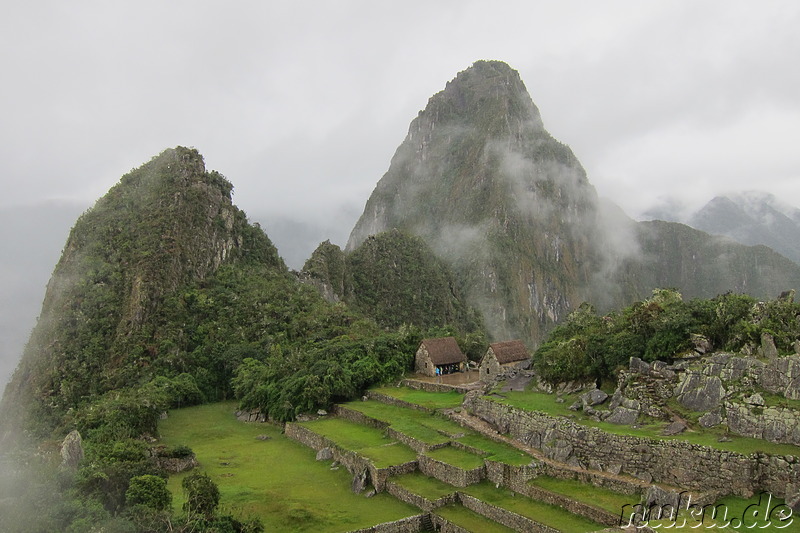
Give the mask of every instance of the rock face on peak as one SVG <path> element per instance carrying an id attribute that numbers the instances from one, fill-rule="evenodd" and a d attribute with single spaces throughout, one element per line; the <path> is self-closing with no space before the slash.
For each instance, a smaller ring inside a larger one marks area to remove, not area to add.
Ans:
<path id="1" fill-rule="evenodd" d="M 596 193 L 571 149 L 550 136 L 518 73 L 503 62 L 481 60 L 460 74 L 429 100 L 427 107 L 413 120 L 407 136 L 394 155 L 389 170 L 378 183 L 350 237 L 346 249 L 353 250 L 370 235 L 397 228 L 422 237 L 440 257 L 446 260 L 465 284 L 468 301 L 481 311 L 486 325 L 495 338 L 536 338 L 583 300 L 593 272 L 602 270 L 602 258 L 593 247 L 593 243 L 609 241 L 595 223 L 598 209 Z"/>
<path id="2" fill-rule="evenodd" d="M 611 203 L 599 201 L 586 173 L 570 148 L 550 136 L 517 71 L 500 61 L 478 61 L 446 84 L 446 88 L 429 99 L 427 106 L 411 123 L 408 134 L 393 156 L 389 169 L 376 186 L 350 236 L 346 250 L 353 251 L 369 236 L 397 228 L 422 238 L 450 267 L 465 290 L 467 303 L 480 311 L 486 328 L 494 339 L 522 338 L 536 345 L 547 330 L 586 300 L 604 309 L 644 298 L 656 287 L 677 287 L 687 297 L 710 297 L 725 291 L 744 291 L 758 297 L 773 296 L 800 284 L 800 269 L 769 249 L 728 243 L 676 223 L 636 223 Z"/>

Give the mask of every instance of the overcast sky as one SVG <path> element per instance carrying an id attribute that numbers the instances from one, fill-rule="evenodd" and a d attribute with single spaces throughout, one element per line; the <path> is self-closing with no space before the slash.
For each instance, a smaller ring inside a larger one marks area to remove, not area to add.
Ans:
<path id="1" fill-rule="evenodd" d="M 417 112 L 459 71 L 480 59 L 502 59 L 519 71 L 550 133 L 572 147 L 601 196 L 611 198 L 633 217 L 670 198 L 698 207 L 717 193 L 755 188 L 774 193 L 787 203 L 800 207 L 800 1 L 518 1 L 234 1 L 127 1 L 41 1 L 8 3 L 0 17 L 0 181 L 0 214 L 28 228 L 4 228 L 0 269 L 4 310 L 1 319 L 6 366 L 13 365 L 41 304 L 44 287 L 76 214 L 88 208 L 126 173 L 169 146 L 194 146 L 203 154 L 208 168 L 218 170 L 235 184 L 235 202 L 272 235 L 292 266 L 310 253 L 309 243 L 329 238 L 341 246 Z M 37 222 L 25 222 L 21 205 L 38 214 Z M 26 239 L 25 251 L 13 246 Z"/>

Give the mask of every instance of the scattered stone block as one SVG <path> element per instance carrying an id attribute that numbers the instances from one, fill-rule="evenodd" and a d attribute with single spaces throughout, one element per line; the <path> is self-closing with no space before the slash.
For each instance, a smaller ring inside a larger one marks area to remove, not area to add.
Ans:
<path id="1" fill-rule="evenodd" d="M 687 428 L 686 424 L 681 421 L 675 421 L 672 423 L 663 430 L 662 435 L 667 436 L 673 436 L 684 432 Z"/>
<path id="2" fill-rule="evenodd" d="M 636 422 L 639 412 L 635 410 L 620 406 L 613 410 L 605 419 L 605 421 L 616 424 L 625 425 L 630 425 Z"/>

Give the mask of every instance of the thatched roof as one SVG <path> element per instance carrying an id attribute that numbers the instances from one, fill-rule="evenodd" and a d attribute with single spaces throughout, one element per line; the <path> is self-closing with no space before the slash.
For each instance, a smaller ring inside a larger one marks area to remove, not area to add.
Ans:
<path id="1" fill-rule="evenodd" d="M 490 347 L 499 363 L 504 364 L 527 360 L 531 357 L 525 344 L 520 340 L 499 342 L 490 344 Z"/>
<path id="2" fill-rule="evenodd" d="M 421 346 L 425 346 L 431 360 L 434 365 L 442 365 L 462 362 L 466 362 L 466 357 L 459 347 L 454 337 L 446 337 L 442 338 L 422 339 Z"/>

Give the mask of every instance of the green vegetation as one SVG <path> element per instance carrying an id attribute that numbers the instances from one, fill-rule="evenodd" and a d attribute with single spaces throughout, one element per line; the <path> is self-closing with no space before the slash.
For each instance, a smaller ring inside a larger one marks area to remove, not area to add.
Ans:
<path id="1" fill-rule="evenodd" d="M 389 481 L 393 482 L 413 493 L 423 497 L 431 501 L 435 501 L 441 498 L 456 492 L 456 488 L 435 478 L 427 476 L 417 471 L 412 473 L 390 478 Z"/>
<path id="2" fill-rule="evenodd" d="M 737 352 L 746 345 L 760 346 L 762 334 L 771 334 L 781 355 L 794 353 L 793 343 L 800 335 L 800 323 L 795 319 L 800 313 L 800 305 L 789 299 L 777 299 L 758 305 L 755 299 L 745 295 L 728 293 L 708 300 L 696 299 L 685 302 L 679 293 L 673 290 L 660 289 L 654 291 L 651 298 L 605 316 L 598 316 L 592 307 L 585 304 L 571 314 L 565 322 L 554 329 L 546 342 L 534 353 L 534 363 L 537 370 L 546 381 L 555 382 L 591 378 L 599 380 L 612 377 L 618 368 L 626 366 L 631 356 L 648 361 L 661 360 L 671 363 L 675 356 L 692 348 L 692 334 L 703 335 L 715 348 Z"/>
<path id="3" fill-rule="evenodd" d="M 575 480 L 562 479 L 545 476 L 539 476 L 530 481 L 531 485 L 553 492 L 564 495 L 572 499 L 601 508 L 615 514 L 619 514 L 625 505 L 631 505 L 639 502 L 640 497 L 636 495 L 629 495 L 616 492 L 605 488 L 588 485 Z"/>
<path id="4" fill-rule="evenodd" d="M 436 444 L 449 442 L 451 436 L 463 434 L 466 430 L 451 420 L 422 411 L 400 407 L 370 400 L 365 402 L 357 401 L 343 404 L 348 408 L 358 411 L 370 417 L 388 424 L 395 430 L 429 444 Z"/>
<path id="5" fill-rule="evenodd" d="M 419 511 L 383 493 L 369 499 L 350 491 L 351 476 L 345 469 L 331 470 L 329 462 L 316 462 L 314 451 L 286 438 L 276 425 L 238 422 L 232 415 L 237 406 L 233 401 L 174 410 L 159 426 L 164 444 L 171 446 L 187 444 L 194 450 L 203 472 L 209 476 L 219 488 L 221 508 L 233 511 L 237 516 L 260 518 L 266 531 L 327 532 L 338 533 L 414 515 Z M 186 499 L 181 487 L 182 480 L 190 474 L 185 473 L 169 477 L 169 486 L 173 494 L 173 507 L 179 511 Z"/>
<path id="6" fill-rule="evenodd" d="M 425 455 L 431 458 L 448 464 L 464 470 L 472 470 L 480 467 L 484 465 L 484 458 L 475 454 L 464 450 L 450 446 L 425 451 Z"/>
<path id="7" fill-rule="evenodd" d="M 662 440 L 680 440 L 746 455 L 759 452 L 783 455 L 800 455 L 800 447 L 789 444 L 774 443 L 760 439 L 739 436 L 725 433 L 723 428 L 707 428 L 700 431 L 689 431 L 673 436 L 663 436 L 661 433 L 666 423 L 654 421 L 636 428 L 597 420 L 578 412 L 571 411 L 567 408 L 577 399 L 577 395 L 565 395 L 561 397 L 566 401 L 556 404 L 557 395 L 531 391 L 508 391 L 501 396 L 493 395 L 485 398 L 525 410 L 541 412 L 553 416 L 569 417 L 573 422 L 615 434 Z M 719 439 L 724 436 L 729 439 L 720 443 Z"/>
<path id="8" fill-rule="evenodd" d="M 457 441 L 468 446 L 481 450 L 486 453 L 486 459 L 511 465 L 518 466 L 528 465 L 533 460 L 531 456 L 507 444 L 492 440 L 482 435 L 476 434 L 471 434 L 457 439 Z"/>
<path id="9" fill-rule="evenodd" d="M 430 392 L 422 390 L 413 389 L 408 387 L 386 386 L 373 388 L 375 392 L 430 409 L 456 408 L 460 406 L 463 401 L 464 394 L 453 391 L 447 392 Z"/>
<path id="10" fill-rule="evenodd" d="M 511 533 L 515 531 L 482 516 L 466 508 L 459 504 L 450 504 L 435 510 L 435 513 L 452 523 L 469 531 L 484 533 Z"/>
<path id="11" fill-rule="evenodd" d="M 304 422 L 300 424 L 328 438 L 344 449 L 353 451 L 371 460 L 376 467 L 381 468 L 416 460 L 416 453 L 405 445 L 388 438 L 384 431 L 338 418 L 325 418 L 309 422 Z"/>
<path id="12" fill-rule="evenodd" d="M 583 533 L 602 529 L 601 525 L 566 511 L 556 506 L 536 501 L 508 490 L 495 488 L 493 484 L 485 482 L 476 485 L 472 485 L 460 490 L 483 501 L 508 510 L 559 530 L 565 533 Z"/>
<path id="13" fill-rule="evenodd" d="M 392 328 L 411 325 L 424 329 L 450 327 L 465 334 L 475 332 L 480 334 L 480 320 L 476 312 L 465 304 L 450 269 L 439 259 L 422 239 L 395 229 L 370 237 L 351 253 L 345 255 L 338 247 L 326 241 L 319 245 L 305 265 L 304 273 L 330 287 L 333 292 L 355 310 L 371 317 L 381 325 Z"/>

